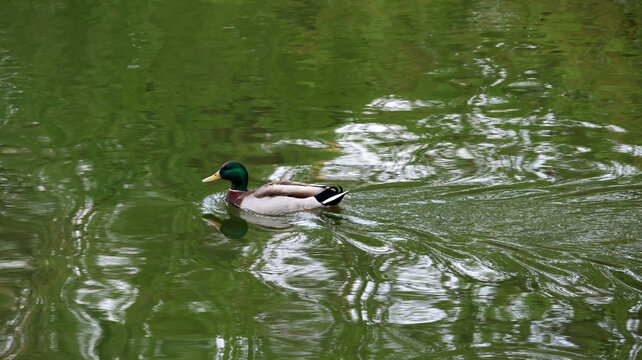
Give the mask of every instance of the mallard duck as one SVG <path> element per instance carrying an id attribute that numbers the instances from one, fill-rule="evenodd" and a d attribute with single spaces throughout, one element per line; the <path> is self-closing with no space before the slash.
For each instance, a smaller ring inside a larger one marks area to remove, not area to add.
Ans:
<path id="1" fill-rule="evenodd" d="M 230 203 L 244 210 L 250 210 L 262 214 L 272 215 L 318 208 L 325 206 L 337 205 L 343 198 L 348 191 L 343 191 L 341 186 L 332 186 L 285 181 L 279 181 L 266 184 L 254 190 L 248 190 L 248 172 L 241 163 L 230 161 L 223 164 L 216 173 L 202 180 L 204 183 L 224 179 L 231 181 L 232 187 L 227 191 L 226 200 Z"/>

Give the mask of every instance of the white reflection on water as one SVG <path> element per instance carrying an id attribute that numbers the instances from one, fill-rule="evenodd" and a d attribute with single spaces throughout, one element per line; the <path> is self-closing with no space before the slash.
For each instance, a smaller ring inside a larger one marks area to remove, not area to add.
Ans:
<path id="1" fill-rule="evenodd" d="M 465 261 L 457 262 L 452 263 L 453 268 L 457 270 L 461 274 L 468 276 L 473 279 L 486 282 L 491 281 L 501 281 L 505 280 L 510 277 L 510 274 L 504 273 L 484 264 L 482 264 L 479 260 L 475 259 L 474 260 L 470 259 Z"/>
<path id="2" fill-rule="evenodd" d="M 430 301 L 416 300 L 400 300 L 393 304 L 389 309 L 389 316 L 388 320 L 390 323 L 401 324 L 415 324 L 435 322 L 446 318 L 447 314 L 444 310 L 434 307 Z"/>
<path id="3" fill-rule="evenodd" d="M 24 260 L 9 260 L 7 261 L 0 261 L 0 270 L 13 269 L 33 269 L 33 268 L 29 263 L 28 261 Z"/>
<path id="4" fill-rule="evenodd" d="M 338 149 L 339 156 L 332 160 L 323 162 L 317 165 L 277 166 L 268 179 L 272 181 L 283 180 L 291 180 L 299 177 L 303 173 L 309 173 L 318 174 L 318 178 L 345 181 L 349 180 L 358 181 L 394 182 L 416 180 L 425 178 L 435 173 L 434 167 L 422 163 L 422 155 L 426 147 L 422 136 L 410 131 L 405 126 L 394 124 L 368 123 L 355 123 L 346 124 L 334 130 L 337 135 L 336 143 L 332 146 L 331 151 Z M 312 148 L 331 148 L 326 146 L 322 146 L 316 141 L 301 139 L 283 140 L 263 147 L 272 151 L 273 147 L 285 144 L 293 144 Z"/>
<path id="5" fill-rule="evenodd" d="M 515 181 L 541 181 L 556 182 L 563 179 L 559 172 L 583 174 L 589 171 L 603 172 L 602 179 L 634 175 L 639 172 L 634 166 L 623 164 L 619 161 L 595 156 L 600 145 L 609 146 L 616 152 L 640 156 L 639 146 L 618 144 L 617 139 L 609 138 L 605 144 L 586 142 L 578 144 L 569 142 L 570 135 L 582 127 L 612 133 L 627 133 L 626 129 L 614 124 L 602 124 L 566 118 L 547 108 L 534 108 L 526 113 L 524 108 L 515 107 L 514 95 L 526 92 L 540 92 L 546 95 L 550 86 L 534 78 L 535 70 L 526 70 L 523 74 L 511 75 L 519 79 L 506 86 L 516 94 L 495 95 L 487 93 L 486 88 L 468 97 L 462 111 L 455 113 L 443 113 L 444 106 L 438 101 L 405 99 L 396 95 L 375 98 L 363 107 L 362 117 L 356 117 L 335 129 L 335 143 L 328 143 L 305 139 L 284 139 L 263 146 L 270 151 L 277 146 L 293 145 L 337 153 L 335 158 L 312 165 L 280 166 L 269 176 L 270 180 L 295 179 L 304 174 L 310 174 L 322 179 L 382 183 L 387 183 L 433 179 L 447 183 L 507 183 Z M 502 85 L 508 76 L 505 70 L 494 65 L 490 59 L 480 59 L 478 63 L 486 77 L 494 81 L 490 86 Z M 389 121 L 390 113 L 404 112 L 395 116 Z M 407 113 L 406 121 L 398 119 Z"/>
<path id="6" fill-rule="evenodd" d="M 287 297 L 292 300 L 279 309 L 276 314 L 264 314 L 269 317 L 277 316 L 276 321 L 266 322 L 270 335 L 270 347 L 274 352 L 283 356 L 297 358 L 311 358 L 320 351 L 321 343 L 325 336 L 323 331 L 319 331 L 320 327 L 334 322 L 333 315 L 326 302 L 328 294 L 335 293 L 341 284 L 336 280 L 340 275 L 338 270 L 332 269 L 325 256 L 330 249 L 324 248 L 324 244 L 319 243 L 318 239 L 297 231 L 278 233 L 271 237 L 258 253 L 256 258 L 249 270 L 254 276 L 270 288 L 278 287 L 292 295 Z M 300 347 L 291 347 L 295 341 Z M 312 353 L 309 349 L 318 349 Z"/>
<path id="7" fill-rule="evenodd" d="M 98 320 L 89 314 L 83 307 L 79 306 L 77 299 L 70 299 L 70 304 L 69 309 L 80 325 L 81 331 L 76 332 L 77 341 L 80 352 L 85 358 L 98 359 L 96 348 L 102 333 Z"/>
<path id="8" fill-rule="evenodd" d="M 362 181 L 367 178 L 380 182 L 395 182 L 422 179 L 435 173 L 434 167 L 416 162 L 418 154 L 427 146 L 421 141 L 422 137 L 408 130 L 405 126 L 393 124 L 365 123 L 350 123 L 336 129 L 337 143 L 343 155 L 324 163 L 320 173 L 323 178 Z"/>
<path id="9" fill-rule="evenodd" d="M 308 237 L 304 234 L 278 233 L 266 244 L 260 255 L 260 260 L 255 263 L 251 269 L 254 274 L 265 282 L 275 284 L 283 288 L 295 291 L 312 288 L 320 289 L 335 281 L 331 280 L 338 274 L 308 252 L 313 252 L 314 244 L 309 241 Z M 302 291 L 300 295 L 315 297 L 306 291 Z"/>
<path id="10" fill-rule="evenodd" d="M 214 359 L 246 359 L 255 357 L 262 352 L 261 351 L 262 342 L 261 337 L 256 337 L 250 338 L 242 336 L 235 336 L 226 338 L 222 336 L 218 335 L 210 343 L 211 347 L 217 351 L 214 354 Z M 157 356 L 162 357 L 168 356 L 159 349 L 157 352 Z"/>
<path id="11" fill-rule="evenodd" d="M 633 155 L 633 156 L 642 157 L 642 146 L 638 145 L 618 144 L 613 147 L 614 151 L 627 154 L 627 153 Z"/>
<path id="12" fill-rule="evenodd" d="M 426 107 L 434 107 L 443 106 L 443 103 L 439 101 L 430 101 L 416 100 L 412 101 L 399 98 L 394 95 L 390 95 L 386 97 L 377 98 L 366 105 L 364 113 L 368 114 L 373 112 L 371 110 L 386 111 L 411 111 L 414 109 Z"/>
<path id="13" fill-rule="evenodd" d="M 99 310 L 105 314 L 105 318 L 111 321 L 124 324 L 126 320 L 126 311 L 134 302 L 139 291 L 130 284 L 124 281 L 116 279 L 109 279 L 99 283 L 94 280 L 88 280 L 83 283 L 84 287 L 77 290 L 77 295 L 76 302 L 89 308 Z"/>
<path id="14" fill-rule="evenodd" d="M 272 174 L 267 178 L 271 181 L 292 180 L 299 176 L 299 174 L 303 173 L 308 172 L 311 166 L 307 166 L 303 165 L 304 166 L 280 166 L 276 167 Z"/>
<path id="15" fill-rule="evenodd" d="M 458 288 L 458 280 L 453 274 L 445 273 L 437 267 L 432 259 L 425 255 L 420 255 L 413 261 L 399 257 L 393 262 L 398 264 L 394 269 L 396 276 L 395 280 L 390 284 L 391 292 L 389 300 L 390 304 L 387 321 L 398 324 L 410 324 L 429 323 L 441 320 L 448 316 L 446 311 L 438 307 L 439 303 L 448 299 L 448 290 Z M 452 281 L 444 281 L 448 278 Z"/>

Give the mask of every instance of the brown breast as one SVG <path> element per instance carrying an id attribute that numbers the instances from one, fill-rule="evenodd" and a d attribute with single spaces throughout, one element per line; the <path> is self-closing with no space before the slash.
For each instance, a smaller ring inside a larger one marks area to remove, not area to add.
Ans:
<path id="1" fill-rule="evenodd" d="M 245 197 L 246 196 L 248 195 L 248 192 L 233 190 L 231 190 L 231 189 L 227 191 L 226 200 L 230 203 L 238 207 L 241 207 L 241 203 Z"/>

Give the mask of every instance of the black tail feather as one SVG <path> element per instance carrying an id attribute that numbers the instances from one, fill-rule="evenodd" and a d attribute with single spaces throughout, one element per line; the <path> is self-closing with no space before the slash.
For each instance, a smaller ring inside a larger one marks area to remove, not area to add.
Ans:
<path id="1" fill-rule="evenodd" d="M 337 198 L 332 200 L 331 202 L 325 203 L 324 202 L 332 197 L 343 193 L 343 188 L 340 186 L 333 186 L 314 196 L 317 201 L 325 206 L 331 206 L 339 204 L 345 194 Z"/>

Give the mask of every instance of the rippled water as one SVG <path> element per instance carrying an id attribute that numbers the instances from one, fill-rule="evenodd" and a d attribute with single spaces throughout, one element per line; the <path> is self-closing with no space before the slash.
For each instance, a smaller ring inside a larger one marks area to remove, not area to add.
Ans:
<path id="1" fill-rule="evenodd" d="M 77 358 L 293 358 L 461 359 L 476 358 L 635 359 L 642 356 L 642 5 L 614 0 L 572 4 L 555 2 L 299 2 L 217 1 L 76 3 L 57 1 L 0 2 L 0 359 Z M 337 184 L 351 190 L 340 207 L 276 217 L 248 213 L 225 204 L 226 183 L 202 184 L 200 180 L 231 158 L 243 162 L 250 170 L 250 187 L 280 179 Z"/>

